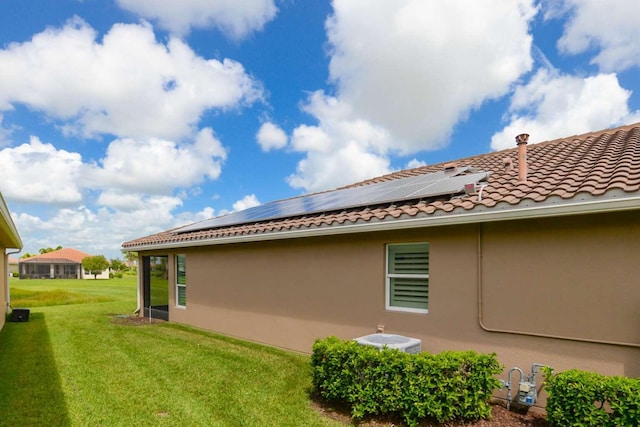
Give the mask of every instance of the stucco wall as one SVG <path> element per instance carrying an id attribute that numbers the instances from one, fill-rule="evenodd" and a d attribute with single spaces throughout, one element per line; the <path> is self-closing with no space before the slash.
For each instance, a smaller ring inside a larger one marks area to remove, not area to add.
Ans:
<path id="1" fill-rule="evenodd" d="M 431 245 L 431 284 L 443 277 L 461 283 L 472 281 L 475 270 L 466 272 L 456 267 L 451 257 L 459 250 L 461 233 L 457 237 L 434 229 L 426 233 L 409 232 L 401 236 L 386 234 L 292 240 L 221 246 L 209 248 L 205 251 L 187 252 L 187 309 L 171 312 L 171 319 L 195 324 L 222 332 L 301 351 L 309 352 L 314 339 L 333 334 L 346 337 L 352 337 L 375 332 L 377 325 L 386 325 L 387 331 L 402 330 L 406 333 L 438 335 L 443 327 L 464 322 L 451 310 L 442 310 L 437 301 L 448 300 L 446 287 L 431 288 L 430 298 L 432 310 L 428 315 L 391 312 L 385 310 L 385 243 L 415 241 L 429 241 Z M 462 305 L 473 306 L 471 301 L 462 301 Z"/>
<path id="2" fill-rule="evenodd" d="M 79 264 L 78 270 L 80 273 L 80 278 L 86 280 L 92 280 L 96 279 L 98 280 L 105 279 L 109 279 L 109 269 L 104 270 L 101 272 L 95 277 L 94 276 L 90 271 L 84 270 L 84 269 L 81 264 L 80 266 Z"/>
<path id="3" fill-rule="evenodd" d="M 490 327 L 584 339 L 640 344 L 640 222 L 635 215 L 583 216 L 560 220 L 530 221 L 525 228 L 516 223 L 484 225 L 483 237 L 483 279 L 485 323 Z"/>
<path id="4" fill-rule="evenodd" d="M 190 324 L 233 336 L 308 353 L 315 339 L 333 335 L 347 339 L 375 332 L 378 325 L 384 325 L 386 332 L 421 338 L 423 351 L 471 350 L 495 352 L 506 369 L 517 365 L 528 373 L 532 363 L 548 364 L 559 370 L 574 368 L 593 370 L 612 375 L 640 376 L 640 348 L 631 346 L 640 344 L 640 261 L 640 223 L 637 214 L 630 213 L 520 222 L 419 229 L 415 230 L 224 245 L 177 251 L 187 254 L 187 309 L 176 308 L 173 290 L 170 296 L 170 320 Z M 428 315 L 385 311 L 385 244 L 426 240 L 430 245 L 430 294 Z M 519 333 L 558 335 L 585 340 L 621 341 L 633 345 L 617 345 L 524 335 Z M 169 284 L 175 282 L 171 256 Z M 511 330 L 519 334 L 492 332 L 486 329 Z M 482 319 L 479 315 L 479 294 L 482 298 Z"/>
<path id="5" fill-rule="evenodd" d="M 3 255 L 0 259 L 0 331 L 5 324 L 6 317 L 8 310 L 6 297 L 7 293 L 7 287 L 9 286 L 8 279 L 8 272 L 5 268 L 5 261 L 6 255 L 4 255 L 6 249 L 0 245 L 0 251 Z"/>

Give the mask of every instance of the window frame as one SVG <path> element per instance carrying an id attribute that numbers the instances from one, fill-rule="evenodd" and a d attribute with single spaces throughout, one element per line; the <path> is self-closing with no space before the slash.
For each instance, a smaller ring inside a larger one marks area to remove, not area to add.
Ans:
<path id="1" fill-rule="evenodd" d="M 430 275 L 429 272 L 429 264 L 427 264 L 427 274 L 419 273 L 414 274 L 400 273 L 394 273 L 390 272 L 391 262 L 390 256 L 392 248 L 405 246 L 406 247 L 425 245 L 427 257 L 430 253 L 430 246 L 429 242 L 404 242 L 402 243 L 392 243 L 386 244 L 385 249 L 385 306 L 386 310 L 391 311 L 407 312 L 412 313 L 427 314 L 429 311 L 429 297 L 428 299 L 430 285 L 429 280 Z M 392 305 L 391 298 L 392 279 L 396 278 L 403 278 L 423 280 L 426 280 L 427 299 L 426 308 L 405 307 L 396 305 Z"/>
<path id="2" fill-rule="evenodd" d="M 187 289 L 186 268 L 186 254 L 177 254 L 174 256 L 175 268 L 175 306 L 178 308 L 186 308 L 187 304 L 186 289 Z M 180 304 L 181 298 L 180 299 L 181 288 L 184 293 L 184 304 Z M 181 264 L 178 257 L 183 257 L 183 263 Z M 182 276 L 184 279 L 184 283 L 180 283 L 180 279 Z M 183 269 L 182 275 L 180 269 L 182 265 Z"/>

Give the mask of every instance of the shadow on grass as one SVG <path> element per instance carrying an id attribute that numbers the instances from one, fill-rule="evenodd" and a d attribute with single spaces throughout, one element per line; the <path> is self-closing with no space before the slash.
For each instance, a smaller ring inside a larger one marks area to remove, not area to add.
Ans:
<path id="1" fill-rule="evenodd" d="M 0 334 L 0 415 L 0 426 L 31 425 L 42 425 L 69 426 L 70 424 L 59 375 L 56 366 L 44 314 L 32 312 L 28 322 L 11 322 L 8 318 Z"/>

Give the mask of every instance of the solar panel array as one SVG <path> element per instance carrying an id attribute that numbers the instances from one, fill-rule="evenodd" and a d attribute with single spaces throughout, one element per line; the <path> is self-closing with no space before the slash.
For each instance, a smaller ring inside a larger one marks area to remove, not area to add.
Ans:
<path id="1" fill-rule="evenodd" d="M 426 198 L 449 194 L 457 194 L 463 192 L 465 184 L 476 183 L 488 177 L 489 173 L 484 171 L 459 175 L 470 170 L 468 167 L 459 168 L 453 173 L 443 171 L 398 179 L 355 187 L 313 194 L 272 202 L 189 225 L 178 229 L 177 232 L 188 232 L 274 219 L 358 207 L 370 206 L 399 201 Z"/>

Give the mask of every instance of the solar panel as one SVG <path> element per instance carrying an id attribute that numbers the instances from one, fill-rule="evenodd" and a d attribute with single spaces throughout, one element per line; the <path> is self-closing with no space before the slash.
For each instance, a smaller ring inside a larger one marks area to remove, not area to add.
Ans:
<path id="1" fill-rule="evenodd" d="M 308 195 L 272 202 L 189 225 L 175 231 L 181 233 L 268 220 L 350 208 L 362 206 L 369 206 L 399 201 L 426 198 L 449 194 L 457 194 L 463 192 L 465 184 L 476 183 L 488 177 L 489 172 L 474 172 L 460 175 L 469 171 L 468 167 L 459 168 L 453 173 L 443 171 L 381 182 L 372 184 Z"/>

